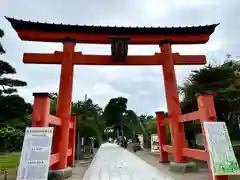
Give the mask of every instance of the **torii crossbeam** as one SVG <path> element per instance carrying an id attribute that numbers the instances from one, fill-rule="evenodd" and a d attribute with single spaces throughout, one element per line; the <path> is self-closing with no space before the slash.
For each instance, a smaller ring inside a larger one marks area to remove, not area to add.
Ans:
<path id="1" fill-rule="evenodd" d="M 84 55 L 80 52 L 73 52 L 73 54 L 72 63 L 76 65 L 111 65 L 132 66 L 138 66 L 159 65 L 163 65 L 165 59 L 162 53 L 155 53 L 155 55 L 130 56 L 128 56 L 128 60 L 125 62 L 120 62 L 114 61 L 112 60 L 112 56 L 108 55 Z M 28 53 L 24 53 L 23 60 L 24 63 L 41 64 L 61 64 L 63 60 L 64 54 L 64 52 L 60 51 L 56 51 L 52 54 Z M 173 57 L 174 65 L 201 65 L 206 63 L 206 57 L 203 55 L 179 55 L 179 53 L 173 53 Z"/>

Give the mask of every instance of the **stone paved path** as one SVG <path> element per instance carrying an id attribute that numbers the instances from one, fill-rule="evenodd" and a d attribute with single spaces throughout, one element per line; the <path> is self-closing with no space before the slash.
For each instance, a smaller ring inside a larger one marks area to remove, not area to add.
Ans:
<path id="1" fill-rule="evenodd" d="M 97 153 L 88 169 L 84 175 L 83 180 L 173 180 L 169 175 L 156 169 L 156 168 L 150 165 L 129 151 L 118 146 L 113 144 L 105 143 L 101 147 Z"/>
<path id="2" fill-rule="evenodd" d="M 129 180 L 209 180 L 207 169 L 202 168 L 199 172 L 182 174 L 170 172 L 169 170 L 169 166 L 165 164 L 158 163 L 158 156 L 155 156 L 145 151 L 138 151 L 137 153 L 133 153 L 116 145 L 107 143 L 101 146 L 93 160 L 91 164 L 88 163 L 84 164 L 78 164 L 73 170 L 73 175 L 70 180 Z M 231 180 L 236 180 L 240 179 L 240 176 L 233 176 L 228 179 Z"/>

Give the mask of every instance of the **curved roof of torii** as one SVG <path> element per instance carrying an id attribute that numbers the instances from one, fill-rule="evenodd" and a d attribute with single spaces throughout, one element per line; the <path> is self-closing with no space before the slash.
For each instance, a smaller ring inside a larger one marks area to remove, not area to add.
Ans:
<path id="1" fill-rule="evenodd" d="M 170 37 L 169 35 L 174 36 L 192 36 L 205 35 L 205 37 L 209 37 L 213 33 L 215 29 L 219 24 L 215 24 L 202 26 L 182 27 L 127 27 L 99 26 L 77 25 L 57 24 L 51 23 L 33 22 L 29 21 L 19 20 L 13 18 L 5 17 L 11 24 L 13 28 L 17 31 L 19 35 L 22 40 L 44 41 L 48 41 L 47 39 L 37 40 L 37 38 L 25 38 L 26 34 L 21 36 L 19 33 L 21 31 L 37 31 L 43 33 L 60 33 L 64 34 L 69 33 L 69 34 L 74 33 L 74 34 L 78 33 L 99 35 L 104 36 L 108 35 L 109 36 L 131 36 L 129 37 L 136 36 L 149 36 L 153 39 L 154 35 L 156 40 L 163 40 L 163 36 Z M 129 44 L 157 44 L 152 40 L 145 43 L 143 41 L 139 41 L 139 43 L 129 40 Z M 198 40 L 200 41 L 195 43 L 203 43 L 207 42 L 208 38 L 203 39 L 205 40 Z M 60 40 L 52 39 L 48 42 L 60 42 Z M 186 43 L 182 42 L 182 44 L 196 44 L 192 42 Z M 181 41 L 177 42 L 173 44 L 181 44 Z M 86 40 L 87 43 L 93 43 L 95 42 L 89 42 Z M 167 38 L 167 40 L 171 40 L 171 38 Z M 96 43 L 102 43 L 97 41 L 96 39 Z M 72 37 L 67 37 L 70 38 Z"/>

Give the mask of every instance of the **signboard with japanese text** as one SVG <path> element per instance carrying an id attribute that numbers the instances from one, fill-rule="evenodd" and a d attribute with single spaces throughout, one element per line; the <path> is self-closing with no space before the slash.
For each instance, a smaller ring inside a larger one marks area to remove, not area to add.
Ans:
<path id="1" fill-rule="evenodd" d="M 151 152 L 155 153 L 160 152 L 159 149 L 158 135 L 156 134 L 152 134 L 151 137 Z"/>
<path id="2" fill-rule="evenodd" d="M 52 142 L 53 134 L 53 127 L 30 127 L 26 128 L 24 140 L 23 144 L 18 172 L 17 180 L 28 180 L 32 179 L 37 180 L 47 180 L 48 176 L 49 165 L 50 159 Z"/>
<path id="3" fill-rule="evenodd" d="M 213 175 L 239 175 L 240 171 L 237 159 L 236 159 L 230 139 L 227 128 L 225 122 L 204 122 L 204 126 L 208 147 L 208 151 L 210 155 L 211 165 L 211 167 Z"/>

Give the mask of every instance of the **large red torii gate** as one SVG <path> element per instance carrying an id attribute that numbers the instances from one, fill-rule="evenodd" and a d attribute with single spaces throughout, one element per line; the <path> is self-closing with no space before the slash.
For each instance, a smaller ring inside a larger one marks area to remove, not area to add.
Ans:
<path id="1" fill-rule="evenodd" d="M 33 116 L 33 127 L 39 122 L 37 126 L 47 126 L 51 124 L 59 125 L 55 130 L 53 148 L 50 165 L 52 169 L 59 170 L 63 170 L 73 164 L 74 154 L 74 142 L 73 137 L 69 139 L 69 131 L 73 129 L 71 137 L 75 131 L 74 124 L 75 119 L 74 116 L 70 119 L 72 97 L 73 75 L 74 65 L 113 65 L 130 66 L 139 65 L 143 66 L 152 65 L 162 65 L 163 71 L 166 96 L 169 119 L 163 122 L 162 113 L 158 112 L 157 114 L 160 144 L 161 148 L 161 161 L 168 161 L 166 152 L 172 152 L 174 156 L 174 161 L 177 165 L 186 163 L 185 157 L 191 157 L 207 161 L 209 162 L 209 154 L 203 151 L 186 148 L 183 122 L 196 119 L 200 116 L 203 111 L 183 116 L 181 112 L 180 104 L 175 74 L 174 65 L 198 65 L 207 63 L 204 55 L 184 56 L 177 53 L 172 53 L 171 44 L 201 44 L 206 43 L 218 24 L 194 27 L 151 28 L 141 27 L 115 27 L 87 26 L 52 24 L 25 21 L 7 18 L 22 40 L 30 41 L 53 42 L 59 42 L 63 43 L 63 51 L 57 51 L 52 54 L 28 53 L 24 53 L 23 60 L 24 63 L 44 64 L 61 64 L 61 72 L 57 112 L 56 117 L 49 114 L 49 100 L 46 94 L 35 93 L 34 109 Z M 80 52 L 75 52 L 75 47 L 76 43 L 107 44 L 112 44 L 112 55 L 85 55 Z M 147 45 L 158 44 L 162 52 L 146 56 L 127 56 L 127 44 L 138 44 Z M 169 123 L 171 130 L 171 134 L 172 146 L 170 147 L 165 145 L 164 129 L 161 127 Z M 206 95 L 202 95 L 199 101 L 201 105 L 212 103 L 212 96 Z M 220 175 L 217 179 L 221 180 L 227 178 Z M 209 118 L 205 115 L 204 118 Z M 211 180 L 214 177 L 210 176 Z M 207 145 L 205 141 L 206 150 Z M 211 173 L 210 164 L 209 169 Z"/>

